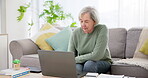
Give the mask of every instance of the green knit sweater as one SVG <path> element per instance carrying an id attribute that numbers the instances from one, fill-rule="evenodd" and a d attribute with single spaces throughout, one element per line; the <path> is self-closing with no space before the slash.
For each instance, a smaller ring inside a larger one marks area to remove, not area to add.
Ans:
<path id="1" fill-rule="evenodd" d="M 93 32 L 88 34 L 84 33 L 81 27 L 76 29 L 75 31 L 74 29 L 73 35 L 71 37 L 68 49 L 68 51 L 77 53 L 76 58 L 75 56 L 76 63 L 83 63 L 89 60 L 96 61 L 102 60 L 103 61 L 107 61 L 111 63 L 112 62 L 111 59 L 110 52 L 108 48 L 108 31 L 106 26 L 104 25 L 99 24 L 94 27 L 94 31 Z"/>

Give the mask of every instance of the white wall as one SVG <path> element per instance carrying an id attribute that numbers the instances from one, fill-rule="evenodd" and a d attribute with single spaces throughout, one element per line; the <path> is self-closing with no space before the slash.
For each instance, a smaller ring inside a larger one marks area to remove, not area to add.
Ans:
<path id="1" fill-rule="evenodd" d="M 2 11 L 1 7 L 2 9 L 1 3 L 2 5 L 2 0 L 0 0 L 0 34 L 1 32 L 1 9 Z"/>
<path id="2" fill-rule="evenodd" d="M 6 32 L 6 5 L 5 0 L 0 0 L 0 32 L 1 34 L 5 34 Z"/>
<path id="3" fill-rule="evenodd" d="M 27 0 L 6 0 L 6 26 L 7 32 L 9 36 L 9 41 L 16 39 L 22 39 L 27 37 L 27 28 L 26 24 L 28 24 L 23 21 L 19 22 L 17 20 L 18 15 L 19 17 L 19 12 L 17 12 L 17 8 L 18 9 L 20 5 L 25 5 L 23 3 Z M 22 19 L 25 20 L 27 19 Z"/>
<path id="4" fill-rule="evenodd" d="M 145 4 L 145 8 L 147 9 L 144 13 L 145 13 L 144 24 L 147 25 L 148 25 L 148 6 L 148 0 L 146 0 L 145 3 L 146 4 L 147 4 L 146 6 Z"/>
<path id="5" fill-rule="evenodd" d="M 8 57 L 7 54 L 8 56 L 7 49 L 8 46 L 7 43 L 8 45 L 7 40 L 7 34 L 0 34 L 0 45 L 1 43 L 0 48 L 0 70 L 8 68 Z"/>
<path id="6" fill-rule="evenodd" d="M 28 24 L 22 21 L 20 22 L 17 21 L 17 16 L 20 14 L 17 12 L 17 8 L 18 9 L 20 5 L 25 5 L 23 3 L 27 0 L 6 0 L 6 32 L 8 35 L 8 42 L 9 40 L 8 44 L 9 46 L 10 41 L 19 39 L 23 39 L 28 37 L 27 28 L 26 24 Z M 10 60 L 9 65 L 10 67 L 12 64 L 11 65 L 12 61 L 11 63 L 12 58 L 10 52 L 9 53 L 9 62 Z M 23 19 L 25 21 L 27 18 Z"/>

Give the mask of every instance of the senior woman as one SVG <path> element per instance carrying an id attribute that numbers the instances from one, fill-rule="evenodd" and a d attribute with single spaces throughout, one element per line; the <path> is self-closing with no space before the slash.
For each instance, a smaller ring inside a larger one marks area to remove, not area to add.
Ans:
<path id="1" fill-rule="evenodd" d="M 76 64 L 76 68 L 78 72 L 89 72 L 106 73 L 108 71 L 112 62 L 110 52 L 108 46 L 108 30 L 106 26 L 101 24 L 99 24 L 98 14 L 96 9 L 92 7 L 89 6 L 84 8 L 80 11 L 79 18 L 79 19 L 81 26 L 81 27 L 74 30 L 73 35 L 71 37 L 68 49 L 68 51 L 73 52 L 75 52 L 76 58 L 75 56 Z"/>

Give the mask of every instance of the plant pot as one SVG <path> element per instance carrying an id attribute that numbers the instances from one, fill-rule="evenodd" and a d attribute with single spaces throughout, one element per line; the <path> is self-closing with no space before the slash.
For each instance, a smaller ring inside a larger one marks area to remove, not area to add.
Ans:
<path id="1" fill-rule="evenodd" d="M 13 64 L 13 68 L 16 70 L 19 70 L 20 68 L 20 63 L 16 64 Z"/>

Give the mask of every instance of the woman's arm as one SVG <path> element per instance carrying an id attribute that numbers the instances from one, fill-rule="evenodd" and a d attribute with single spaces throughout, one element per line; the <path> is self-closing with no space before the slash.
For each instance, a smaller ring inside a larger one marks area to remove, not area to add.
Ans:
<path id="1" fill-rule="evenodd" d="M 68 51 L 70 52 L 74 52 L 75 54 L 75 56 L 77 56 L 77 52 L 75 47 L 75 43 L 76 43 L 74 40 L 74 34 L 72 32 L 72 35 L 71 35 L 68 47 Z"/>

